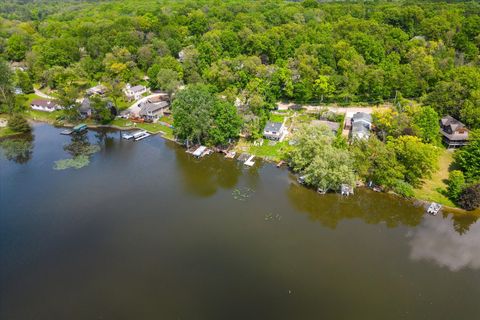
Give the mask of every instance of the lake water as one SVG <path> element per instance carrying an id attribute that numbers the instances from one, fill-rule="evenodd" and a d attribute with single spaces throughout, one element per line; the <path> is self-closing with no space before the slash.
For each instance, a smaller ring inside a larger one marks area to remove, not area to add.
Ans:
<path id="1" fill-rule="evenodd" d="M 90 164 L 80 169 L 53 170 L 55 161 L 71 157 L 71 137 L 58 134 L 62 130 L 46 125 L 36 125 L 31 139 L 20 156 L 4 146 L 0 160 L 0 318 L 5 320 L 52 319 L 434 319 L 480 319 L 480 221 L 468 216 L 454 219 L 449 216 L 424 216 L 423 210 L 406 201 L 387 195 L 361 190 L 349 198 L 331 194 L 322 196 L 298 185 L 288 171 L 266 163 L 245 169 L 240 163 L 215 155 L 198 160 L 185 153 L 183 149 L 159 137 L 151 137 L 138 142 L 121 140 L 118 132 L 88 132 L 89 143 L 100 145 L 100 151 L 92 155 Z"/>

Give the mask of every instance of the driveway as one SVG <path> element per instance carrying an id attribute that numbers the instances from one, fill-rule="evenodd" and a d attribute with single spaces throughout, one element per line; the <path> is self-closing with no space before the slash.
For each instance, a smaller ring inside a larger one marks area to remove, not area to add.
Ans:
<path id="1" fill-rule="evenodd" d="M 34 93 L 38 96 L 42 98 L 47 99 L 54 100 L 55 98 L 56 97 L 50 96 L 48 95 L 35 88 L 34 89 Z"/>

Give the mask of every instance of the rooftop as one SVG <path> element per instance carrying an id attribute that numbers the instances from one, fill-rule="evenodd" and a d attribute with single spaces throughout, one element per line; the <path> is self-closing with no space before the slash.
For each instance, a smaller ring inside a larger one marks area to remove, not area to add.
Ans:
<path id="1" fill-rule="evenodd" d="M 164 101 L 161 102 L 157 103 L 152 103 L 146 102 L 148 103 L 143 104 L 139 113 L 140 116 L 148 115 L 149 113 L 153 113 L 157 111 L 161 110 L 169 106 L 168 102 Z"/>
<path id="2" fill-rule="evenodd" d="M 283 123 L 277 122 L 272 122 L 268 121 L 264 129 L 264 131 L 277 132 L 279 132 L 283 126 Z"/>
<path id="3" fill-rule="evenodd" d="M 55 107 L 56 104 L 53 101 L 49 100 L 40 99 L 36 99 L 31 101 L 31 105 L 35 105 L 43 107 L 47 107 L 50 108 Z"/>
<path id="4" fill-rule="evenodd" d="M 358 112 L 354 114 L 352 118 L 353 121 L 357 121 L 361 120 L 366 121 L 370 123 L 372 122 L 372 118 L 371 114 L 363 112 Z"/>

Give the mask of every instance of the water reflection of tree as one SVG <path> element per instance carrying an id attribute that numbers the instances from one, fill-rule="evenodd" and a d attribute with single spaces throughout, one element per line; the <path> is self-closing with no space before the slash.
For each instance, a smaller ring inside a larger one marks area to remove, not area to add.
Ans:
<path id="1" fill-rule="evenodd" d="M 71 159 L 62 159 L 55 161 L 54 169 L 59 170 L 64 170 L 70 168 L 74 168 L 79 169 L 84 167 L 88 165 L 90 161 L 90 156 L 94 153 L 99 151 L 100 147 L 97 145 L 92 145 L 89 141 L 88 136 L 86 131 L 82 133 L 76 133 L 71 135 L 71 139 L 70 143 L 66 144 L 63 148 L 67 153 L 71 155 Z"/>
<path id="2" fill-rule="evenodd" d="M 408 203 L 400 199 L 381 194 L 360 190 L 353 196 L 346 198 L 336 194 L 320 195 L 313 191 L 293 183 L 288 190 L 288 197 L 296 209 L 309 214 L 310 219 L 318 221 L 325 226 L 334 229 L 341 220 L 348 219 L 360 219 L 367 223 L 372 224 L 384 223 L 389 227 L 394 227 L 401 225 L 416 226 L 421 222 L 423 213 L 421 209 L 413 207 Z"/>
<path id="3" fill-rule="evenodd" d="M 461 235 L 465 234 L 470 228 L 478 219 L 479 218 L 473 215 L 464 214 L 460 215 L 453 215 L 452 217 L 454 230 Z"/>
<path id="4" fill-rule="evenodd" d="M 234 161 L 226 161 L 218 155 L 213 155 L 200 159 L 194 159 L 181 148 L 175 148 L 176 156 L 176 162 L 183 179 L 182 180 L 187 191 L 193 194 L 204 197 L 212 196 L 217 192 L 219 188 L 230 189 L 237 185 L 241 170 Z"/>
<path id="5" fill-rule="evenodd" d="M 23 164 L 27 163 L 32 158 L 33 152 L 33 135 L 30 133 L 18 137 L 7 139 L 1 142 L 0 145 L 7 160 L 12 161 L 16 163 Z"/>

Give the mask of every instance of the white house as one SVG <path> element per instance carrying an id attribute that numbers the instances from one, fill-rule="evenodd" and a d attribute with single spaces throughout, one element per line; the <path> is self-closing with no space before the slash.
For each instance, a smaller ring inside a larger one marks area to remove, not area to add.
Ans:
<path id="1" fill-rule="evenodd" d="M 62 109 L 63 108 L 55 103 L 55 102 L 48 100 L 37 99 L 32 101 L 30 105 L 32 109 L 40 111 L 48 112 L 52 112 L 56 110 Z"/>
<path id="2" fill-rule="evenodd" d="M 123 90 L 125 94 L 127 97 L 128 98 L 132 100 L 137 100 L 141 98 L 143 94 L 149 92 L 150 90 L 146 87 L 142 85 L 137 85 L 132 87 L 130 84 L 127 84 Z"/>
<path id="3" fill-rule="evenodd" d="M 264 137 L 270 140 L 279 141 L 283 138 L 286 132 L 285 128 L 283 123 L 277 122 L 267 122 L 263 132 Z"/>
<path id="4" fill-rule="evenodd" d="M 146 101 L 141 107 L 139 114 L 140 116 L 146 120 L 150 120 L 154 122 L 155 122 L 166 113 L 164 112 L 167 111 L 169 107 L 169 103 L 167 101 L 163 101 L 157 102 Z"/>

